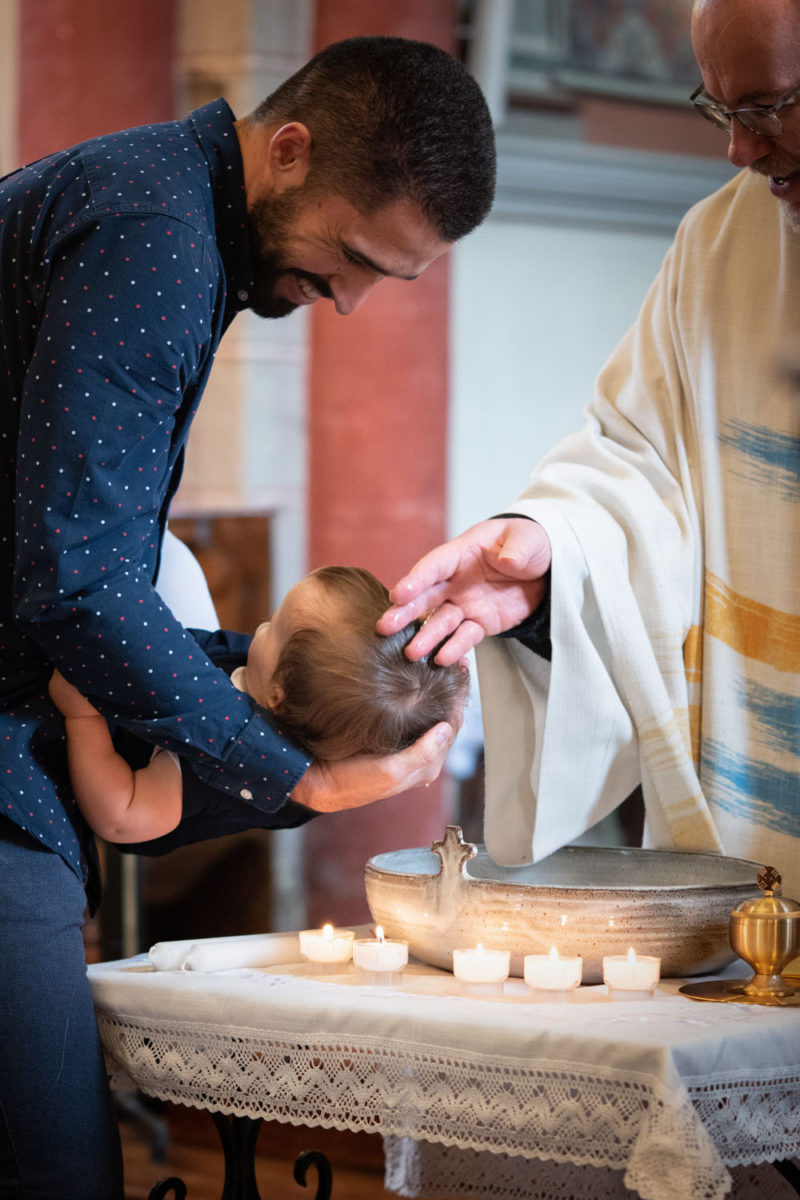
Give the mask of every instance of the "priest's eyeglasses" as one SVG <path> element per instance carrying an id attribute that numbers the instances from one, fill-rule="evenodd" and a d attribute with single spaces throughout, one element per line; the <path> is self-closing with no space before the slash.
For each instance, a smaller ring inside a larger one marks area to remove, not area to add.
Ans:
<path id="1" fill-rule="evenodd" d="M 690 101 L 699 112 L 711 123 L 729 133 L 734 116 L 747 129 L 756 135 L 771 138 L 779 137 L 784 133 L 783 123 L 778 113 L 786 106 L 794 104 L 800 91 L 800 84 L 789 91 L 772 106 L 745 107 L 729 110 L 703 93 L 703 83 L 690 96 Z"/>

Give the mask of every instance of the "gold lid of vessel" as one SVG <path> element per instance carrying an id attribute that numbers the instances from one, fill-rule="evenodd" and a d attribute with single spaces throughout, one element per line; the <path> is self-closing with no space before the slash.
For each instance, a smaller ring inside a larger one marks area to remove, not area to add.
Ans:
<path id="1" fill-rule="evenodd" d="M 735 921 L 745 921 L 752 918 L 781 919 L 781 918 L 800 919 L 800 902 L 780 896 L 781 875 L 774 867 L 762 867 L 759 872 L 757 882 L 762 891 L 761 896 L 743 901 L 732 910 L 731 919 Z"/>

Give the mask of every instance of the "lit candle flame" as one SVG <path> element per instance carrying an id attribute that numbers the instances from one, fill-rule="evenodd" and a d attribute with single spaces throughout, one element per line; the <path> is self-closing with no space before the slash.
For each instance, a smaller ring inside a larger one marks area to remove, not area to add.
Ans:
<path id="1" fill-rule="evenodd" d="M 332 925 L 328 923 L 323 926 L 322 933 L 323 937 L 326 939 L 332 940 L 334 936 L 334 929 Z"/>
<path id="2" fill-rule="evenodd" d="M 375 929 L 375 936 L 380 943 L 383 943 L 385 940 L 385 935 L 382 926 L 377 925 Z"/>
<path id="3" fill-rule="evenodd" d="M 476 949 L 477 953 L 481 954 L 485 951 L 481 942 L 479 942 L 476 947 Z"/>
<path id="4" fill-rule="evenodd" d="M 562 928 L 566 925 L 567 921 L 567 916 L 566 914 L 562 914 L 560 920 Z"/>
<path id="5" fill-rule="evenodd" d="M 627 955 L 628 962 L 632 964 L 636 962 L 636 956 L 635 952 L 633 948 L 629 948 Z"/>
<path id="6" fill-rule="evenodd" d="M 549 958 L 551 962 L 555 962 L 559 960 L 559 956 L 556 946 L 552 946 L 549 953 Z"/>

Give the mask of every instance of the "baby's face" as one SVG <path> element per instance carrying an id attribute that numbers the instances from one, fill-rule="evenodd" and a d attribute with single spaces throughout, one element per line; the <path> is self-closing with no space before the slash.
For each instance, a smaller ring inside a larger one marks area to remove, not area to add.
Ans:
<path id="1" fill-rule="evenodd" d="M 327 598 L 324 587 L 310 574 L 291 588 L 270 621 L 263 623 L 257 628 L 250 646 L 244 676 L 240 684 L 261 704 L 270 708 L 280 697 L 273 682 L 273 678 L 282 650 L 290 636 L 299 628 L 315 628 L 320 625 L 327 610 Z"/>

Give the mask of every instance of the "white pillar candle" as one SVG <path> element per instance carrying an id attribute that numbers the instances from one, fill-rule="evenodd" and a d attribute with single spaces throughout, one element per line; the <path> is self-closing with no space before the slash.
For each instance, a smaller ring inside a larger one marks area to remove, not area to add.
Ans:
<path id="1" fill-rule="evenodd" d="M 345 929 L 338 929 L 327 923 L 320 929 L 311 929 L 298 932 L 301 955 L 310 962 L 330 966 L 340 966 L 349 962 L 353 951 L 354 931 Z"/>
<path id="2" fill-rule="evenodd" d="M 556 947 L 552 947 L 548 955 L 529 955 L 524 957 L 524 975 L 525 981 L 534 993 L 548 993 L 548 998 L 558 998 L 571 999 L 575 989 L 580 985 L 582 974 L 582 958 L 578 956 L 560 957 Z"/>
<path id="3" fill-rule="evenodd" d="M 510 967 L 510 952 L 493 949 L 486 949 L 479 943 L 475 948 L 453 949 L 453 975 L 472 992 L 491 994 L 502 994 L 503 983 L 508 976 Z"/>
<path id="4" fill-rule="evenodd" d="M 382 927 L 378 925 L 375 930 L 375 937 L 355 940 L 353 948 L 353 958 L 354 964 L 369 975 L 371 983 L 395 982 L 408 962 L 408 941 L 393 939 L 386 939 Z"/>
<path id="5" fill-rule="evenodd" d="M 603 978 L 608 987 L 609 995 L 616 999 L 645 999 L 651 997 L 660 978 L 660 958 L 653 956 L 637 956 L 632 947 L 625 956 L 604 956 L 603 961 Z"/>

